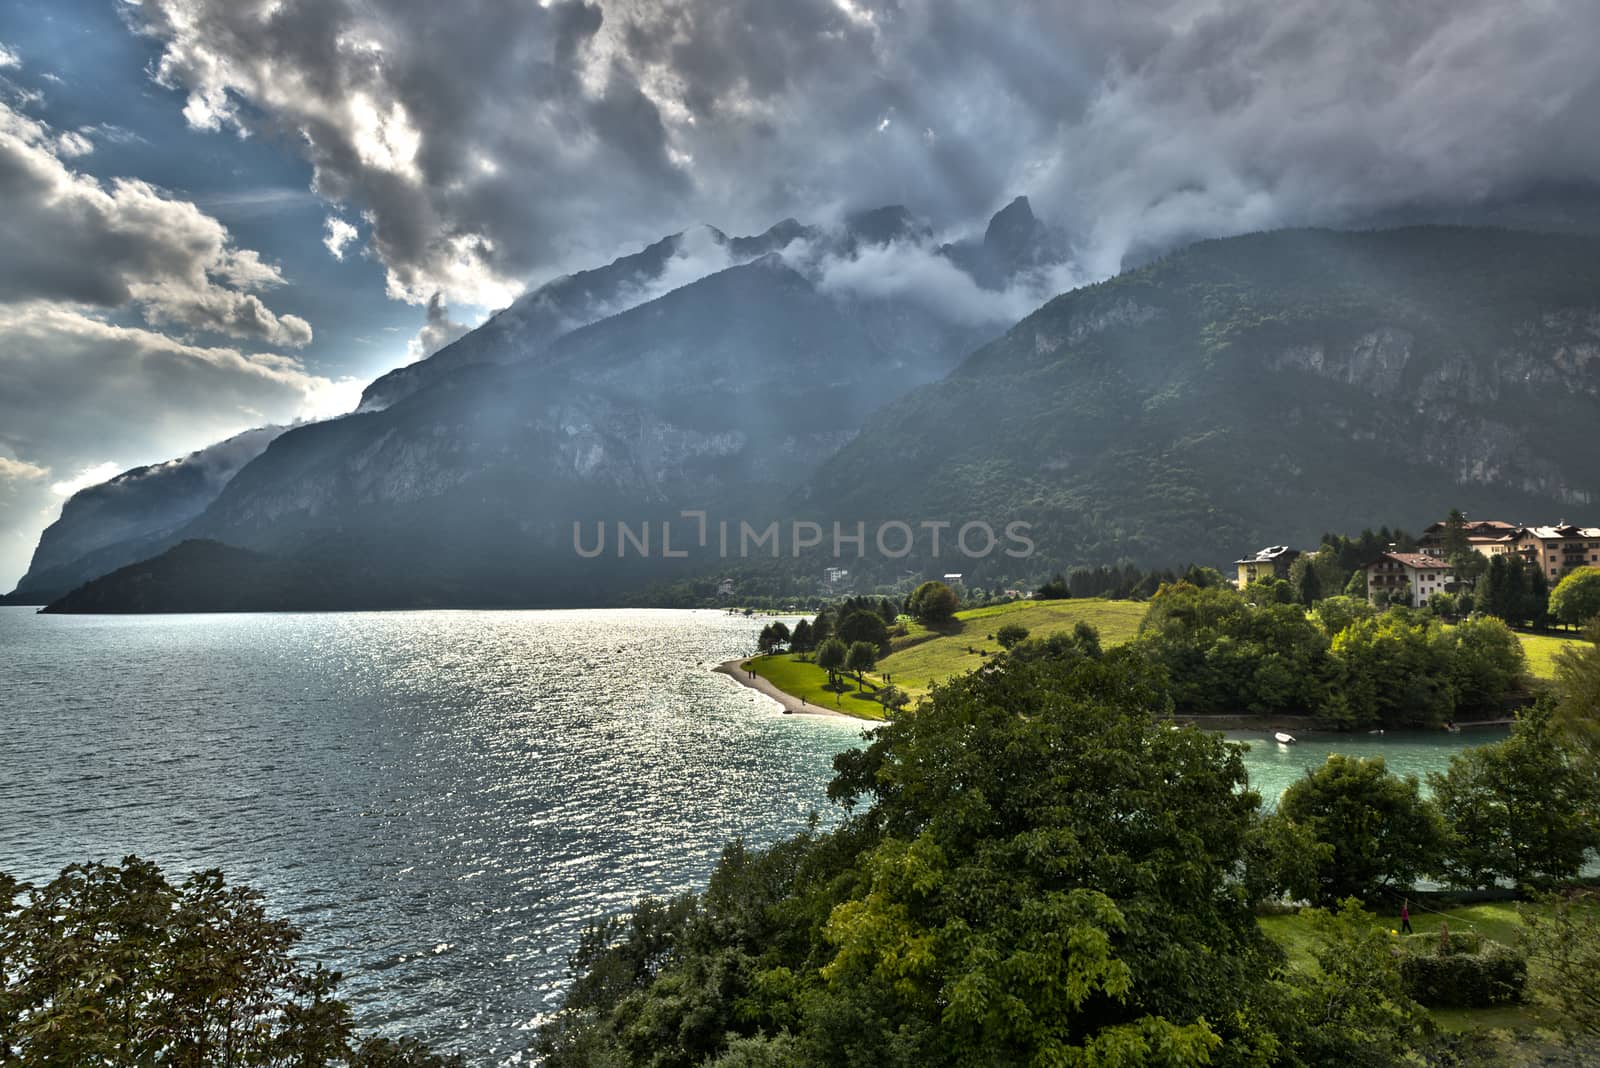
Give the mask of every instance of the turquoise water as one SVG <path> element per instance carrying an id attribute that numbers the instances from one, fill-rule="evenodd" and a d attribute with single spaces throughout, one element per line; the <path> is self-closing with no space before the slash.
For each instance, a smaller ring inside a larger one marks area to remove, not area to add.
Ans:
<path id="1" fill-rule="evenodd" d="M 37 616 L 30 608 L 0 608 L 0 871 L 43 880 L 70 862 L 142 854 L 175 875 L 212 865 L 267 892 L 270 908 L 307 930 L 306 953 L 341 969 L 363 1024 L 467 1053 L 474 1064 L 515 1063 L 565 983 L 565 961 L 585 920 L 628 907 L 639 895 L 675 893 L 702 885 L 724 841 L 738 835 L 761 844 L 798 831 L 824 800 L 834 754 L 859 742 L 860 722 L 779 714 L 776 704 L 709 669 L 752 649 L 762 622 L 711 612 L 632 611 L 383 613 L 124 617 Z M 1248 758 L 1253 781 L 1270 797 L 1331 749 L 1386 755 L 1400 772 L 1441 768 L 1454 748 L 1486 736 L 1306 738 L 1295 748 L 1256 743 Z"/>
<path id="2" fill-rule="evenodd" d="M 1452 754 L 1466 747 L 1485 744 L 1505 738 L 1509 732 L 1503 728 L 1482 728 L 1452 734 L 1444 731 L 1390 732 L 1380 736 L 1316 732 L 1290 731 L 1298 740 L 1294 745 L 1280 745 L 1266 732 L 1228 732 L 1228 738 L 1250 744 L 1246 760 L 1252 786 L 1262 794 L 1264 804 L 1271 807 L 1287 786 L 1310 770 L 1322 765 L 1333 752 L 1358 757 L 1383 756 L 1389 770 L 1400 775 L 1414 775 L 1426 785 L 1427 772 L 1445 770 Z"/>

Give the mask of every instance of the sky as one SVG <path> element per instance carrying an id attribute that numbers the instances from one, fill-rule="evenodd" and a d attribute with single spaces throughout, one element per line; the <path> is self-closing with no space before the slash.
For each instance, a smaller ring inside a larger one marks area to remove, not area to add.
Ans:
<path id="1" fill-rule="evenodd" d="M 904 203 L 943 232 L 969 229 L 1019 192 L 1068 237 L 1077 281 L 1114 274 L 1126 257 L 1193 238 L 1462 207 L 1592 182 L 1600 172 L 1600 5 L 1505 0 L 1196 0 L 1017 0 L 421 0 L 10 0 L 0 8 L 0 587 L 20 576 L 39 534 L 73 490 L 130 467 L 175 457 L 251 427 L 347 412 L 366 381 L 443 345 L 534 284 L 602 262 L 700 222 L 752 234 L 787 216 L 823 223 L 859 208 Z M 889 258 L 838 275 L 881 287 L 900 261 Z"/>

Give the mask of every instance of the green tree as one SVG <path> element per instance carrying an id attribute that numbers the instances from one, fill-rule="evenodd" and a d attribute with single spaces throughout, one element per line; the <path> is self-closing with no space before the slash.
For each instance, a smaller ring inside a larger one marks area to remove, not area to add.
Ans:
<path id="1" fill-rule="evenodd" d="M 1530 910 L 1522 914 L 1527 927 L 1523 941 L 1530 960 L 1529 985 L 1536 1000 L 1556 1012 L 1566 1033 L 1592 1041 L 1600 1038 L 1600 905 L 1591 894 L 1576 898 L 1553 898 L 1551 914 L 1542 916 Z"/>
<path id="2" fill-rule="evenodd" d="M 1556 685 L 1559 698 L 1555 720 L 1566 737 L 1568 746 L 1581 758 L 1592 776 L 1600 779 L 1600 620 L 1590 624 L 1585 633 L 1587 644 L 1570 646 L 1557 652 L 1555 659 Z"/>
<path id="3" fill-rule="evenodd" d="M 864 683 L 863 674 L 875 667 L 878 654 L 878 646 L 869 641 L 856 641 L 850 645 L 847 653 L 845 668 L 856 676 L 859 691 Z"/>
<path id="4" fill-rule="evenodd" d="M 1355 899 L 1345 899 L 1335 911 L 1312 910 L 1301 914 L 1310 920 L 1314 968 L 1298 969 L 1276 984 L 1281 996 L 1273 1029 L 1290 1054 L 1280 1064 L 1386 1066 L 1412 1062 L 1409 1054 L 1431 1027 L 1426 1011 L 1406 994 L 1391 936 Z"/>
<path id="5" fill-rule="evenodd" d="M 1295 590 L 1299 603 L 1307 607 L 1313 606 L 1323 595 L 1322 579 L 1313 554 L 1304 554 L 1295 560 L 1290 570 L 1290 581 Z"/>
<path id="6" fill-rule="evenodd" d="M 1490 617 L 1464 620 L 1450 629 L 1441 631 L 1432 640 L 1442 640 L 1450 646 L 1449 685 L 1454 694 L 1457 711 L 1499 713 L 1512 695 L 1527 688 L 1528 678 L 1526 655 L 1520 640 L 1501 620 Z"/>
<path id="7" fill-rule="evenodd" d="M 1034 594 L 1034 599 L 1043 601 L 1052 600 L 1070 599 L 1072 595 L 1068 580 L 1058 571 L 1052 578 L 1037 588 Z"/>
<path id="8" fill-rule="evenodd" d="M 1543 703 L 1523 711 L 1506 740 L 1455 753 L 1445 774 L 1431 773 L 1428 781 L 1449 833 L 1443 868 L 1451 883 L 1468 888 L 1491 887 L 1501 878 L 1522 886 L 1547 886 L 1576 876 L 1590 851 L 1600 847 L 1600 786 L 1586 768 L 1571 758 L 1552 722 L 1551 706 Z"/>
<path id="9" fill-rule="evenodd" d="M 1328 956 L 1328 984 L 1285 972 L 1282 952 L 1264 937 L 1240 882 L 1256 837 L 1260 798 L 1248 787 L 1239 749 L 1211 731 L 1169 729 L 1163 669 L 1139 649 L 1123 647 L 1090 657 L 1066 634 L 1020 644 L 1031 652 L 937 686 L 915 715 L 896 718 L 869 736 L 867 747 L 840 754 L 829 794 L 845 814 L 830 832 L 810 831 L 759 853 L 735 843 L 726 849 L 705 890 L 632 932 L 619 919 L 586 936 L 567 1003 L 541 1031 L 538 1050 L 548 1068 L 690 1068 L 707 1064 L 868 1068 L 973 1068 L 990 1065 L 1296 1065 L 1328 1063 L 1321 1050 L 1404 1050 L 1411 1036 L 1404 1013 L 1388 1012 L 1385 955 L 1347 938 Z"/>
<path id="10" fill-rule="evenodd" d="M 1359 568 L 1353 571 L 1343 591 L 1345 596 L 1365 601 L 1368 597 L 1368 584 L 1366 571 Z"/>
<path id="11" fill-rule="evenodd" d="M 996 641 L 1005 649 L 1009 649 L 1029 637 L 1029 629 L 1019 624 L 1011 623 L 998 628 L 995 637 Z"/>
<path id="12" fill-rule="evenodd" d="M 874 611 L 856 610 L 845 617 L 838 627 L 836 634 L 839 639 L 851 645 L 862 642 L 869 642 L 878 650 L 886 650 L 890 644 L 888 630 L 880 614 Z"/>
<path id="13" fill-rule="evenodd" d="M 929 581 L 922 584 L 913 592 L 909 606 L 912 614 L 922 623 L 936 627 L 949 622 L 959 606 L 959 599 L 953 590 L 943 582 Z"/>
<path id="14" fill-rule="evenodd" d="M 1329 654 L 1335 686 L 1325 713 L 1328 719 L 1345 728 L 1420 726 L 1438 726 L 1453 717 L 1457 705 L 1451 670 L 1455 664 L 1455 644 L 1439 623 L 1396 610 L 1353 623 L 1333 639 Z"/>
<path id="15" fill-rule="evenodd" d="M 290 1065 L 310 1067 L 340 1065 L 440 1066 L 450 1063 L 418 1045 L 359 1038 L 348 1006 L 336 997 L 339 974 L 304 966 L 290 954 L 301 933 L 287 922 L 268 918 L 259 892 L 226 884 L 220 871 L 204 871 L 172 886 L 154 864 L 129 856 L 118 866 L 95 863 L 71 865 L 44 887 L 27 887 L 0 873 L 0 1062 L 66 1066 L 86 1064 L 227 1066 Z"/>
<path id="16" fill-rule="evenodd" d="M 837 675 L 841 670 L 845 670 L 850 648 L 838 638 L 829 638 L 817 647 L 815 658 L 816 665 L 826 671 L 829 677 L 829 687 L 837 689 L 838 685 Z"/>
<path id="17" fill-rule="evenodd" d="M 1582 627 L 1600 617 L 1600 567 L 1581 567 L 1564 576 L 1550 594 L 1548 606 L 1549 615 L 1564 625 Z"/>
<path id="18" fill-rule="evenodd" d="M 797 654 L 805 654 L 811 652 L 815 647 L 815 641 L 811 622 L 805 619 L 800 619 L 796 624 L 791 635 L 790 644 L 791 649 Z"/>
<path id="19" fill-rule="evenodd" d="M 879 691 L 878 696 L 880 702 L 891 716 L 899 712 L 907 706 L 910 702 L 909 694 L 898 686 L 892 684 L 882 687 Z"/>
<path id="20" fill-rule="evenodd" d="M 1551 594 L 1544 568 L 1541 564 L 1536 563 L 1525 568 L 1526 590 L 1523 599 L 1522 617 L 1534 630 L 1545 630 L 1549 623 L 1549 609 Z"/>
<path id="21" fill-rule="evenodd" d="M 1369 618 L 1376 614 L 1375 609 L 1362 597 L 1358 598 L 1345 595 L 1324 598 L 1317 603 L 1314 613 L 1328 639 L 1334 638 L 1356 621 Z"/>
<path id="22" fill-rule="evenodd" d="M 1437 870 L 1446 834 L 1437 809 L 1421 796 L 1418 780 L 1413 776 L 1402 779 L 1389 772 L 1382 757 L 1363 759 L 1334 754 L 1324 764 L 1290 786 L 1280 798 L 1277 815 L 1330 848 L 1323 861 L 1315 866 L 1314 877 L 1287 889 L 1320 904 L 1333 904 L 1349 896 L 1369 900 L 1390 887 L 1403 887 Z"/>
<path id="23" fill-rule="evenodd" d="M 773 624 L 767 624 L 760 632 L 757 643 L 758 651 L 764 655 L 771 654 L 780 643 L 775 632 Z"/>

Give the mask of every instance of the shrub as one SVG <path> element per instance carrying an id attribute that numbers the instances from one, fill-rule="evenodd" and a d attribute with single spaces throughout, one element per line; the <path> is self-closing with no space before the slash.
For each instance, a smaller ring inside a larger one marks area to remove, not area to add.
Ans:
<path id="1" fill-rule="evenodd" d="M 1425 952 L 1406 952 L 1401 959 L 1401 976 L 1408 996 L 1426 1006 L 1436 1008 L 1481 1008 L 1521 1002 L 1527 977 L 1527 961 L 1523 955 L 1499 943 L 1482 941 L 1480 952 L 1471 952 L 1460 947 L 1477 942 L 1456 934 L 1444 952 L 1439 945 L 1429 945 Z"/>

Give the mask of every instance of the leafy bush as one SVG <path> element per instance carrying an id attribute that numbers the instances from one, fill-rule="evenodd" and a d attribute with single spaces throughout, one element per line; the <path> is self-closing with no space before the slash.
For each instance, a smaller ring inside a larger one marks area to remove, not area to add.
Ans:
<path id="1" fill-rule="evenodd" d="M 1527 958 L 1520 953 L 1493 941 L 1482 942 L 1479 952 L 1465 948 L 1475 941 L 1453 935 L 1447 949 L 1432 944 L 1425 952 L 1407 952 L 1402 955 L 1400 969 L 1407 994 L 1422 1005 L 1435 1008 L 1481 1008 L 1514 1003 L 1522 1001 L 1527 977 Z"/>

